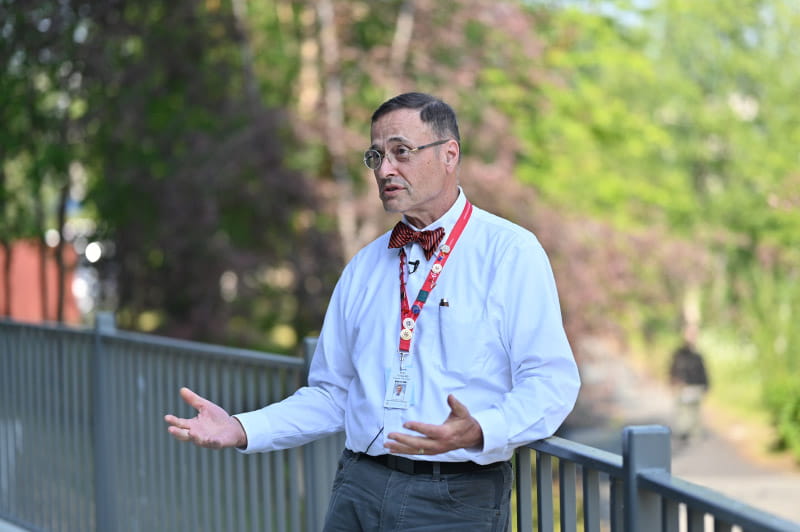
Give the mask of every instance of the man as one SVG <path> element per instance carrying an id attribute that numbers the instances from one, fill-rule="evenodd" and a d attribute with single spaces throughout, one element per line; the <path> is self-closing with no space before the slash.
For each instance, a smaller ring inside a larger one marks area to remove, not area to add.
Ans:
<path id="1" fill-rule="evenodd" d="M 552 435 L 573 407 L 579 388 L 579 375 L 562 324 L 557 293 L 548 259 L 535 237 L 529 231 L 472 206 L 458 185 L 460 138 L 455 114 L 447 104 L 426 94 L 407 93 L 388 100 L 372 114 L 371 145 L 363 160 L 373 172 L 384 209 L 403 214 L 403 221 L 360 251 L 345 268 L 332 296 L 309 373 L 309 384 L 284 401 L 231 418 L 223 409 L 184 388 L 181 396 L 199 411 L 194 419 L 165 418 L 173 437 L 207 447 L 240 447 L 245 453 L 276 450 L 299 445 L 344 429 L 347 439 L 334 484 L 325 531 L 392 530 L 451 530 L 470 525 L 471 532 L 508 529 L 512 471 L 509 461 L 516 447 Z"/>
<path id="2" fill-rule="evenodd" d="M 689 322 L 684 329 L 684 343 L 673 354 L 670 369 L 670 381 L 676 392 L 676 398 L 674 428 L 680 443 L 687 443 L 692 439 L 702 435 L 702 426 L 701 411 L 702 401 L 709 388 L 709 379 L 702 356 L 696 347 L 696 343 L 698 332 L 698 325 Z"/>

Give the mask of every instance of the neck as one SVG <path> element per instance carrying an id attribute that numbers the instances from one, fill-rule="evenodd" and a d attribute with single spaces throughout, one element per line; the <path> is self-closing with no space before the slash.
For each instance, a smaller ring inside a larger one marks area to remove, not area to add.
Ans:
<path id="1" fill-rule="evenodd" d="M 455 203 L 459 196 L 459 189 L 456 187 L 452 194 L 448 194 L 444 201 L 444 205 L 440 208 L 430 212 L 420 213 L 415 213 L 411 214 L 407 212 L 403 213 L 407 221 L 415 227 L 421 229 L 431 224 L 443 216 Z"/>

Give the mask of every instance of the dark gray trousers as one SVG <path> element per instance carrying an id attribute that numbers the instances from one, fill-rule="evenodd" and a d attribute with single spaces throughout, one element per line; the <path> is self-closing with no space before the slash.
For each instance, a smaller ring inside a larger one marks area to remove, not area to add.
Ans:
<path id="1" fill-rule="evenodd" d="M 508 530 L 512 481 L 512 468 L 508 462 L 499 463 L 492 467 L 469 473 L 449 474 L 407 474 L 393 470 L 345 449 L 340 459 L 326 520 L 324 532 L 407 532 L 420 531 L 429 532 L 458 530 L 462 532 L 504 532 Z"/>

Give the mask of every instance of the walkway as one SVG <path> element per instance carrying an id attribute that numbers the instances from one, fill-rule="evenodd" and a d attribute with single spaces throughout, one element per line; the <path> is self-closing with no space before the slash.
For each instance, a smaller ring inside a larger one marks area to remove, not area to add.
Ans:
<path id="1" fill-rule="evenodd" d="M 626 360 L 599 348 L 589 350 L 594 354 L 582 366 L 584 389 L 574 417 L 561 436 L 621 454 L 621 432 L 624 425 L 645 424 L 671 425 L 672 397 L 667 386 L 634 370 Z M 723 434 L 706 423 L 704 436 L 682 448 L 673 445 L 672 473 L 687 480 L 710 488 L 753 506 L 797 522 L 800 532 L 800 471 L 795 467 L 787 471 L 788 463 L 764 463 L 746 455 L 741 449 L 742 445 L 728 434 Z M 595 420 L 604 420 L 599 426 Z M 710 414 L 706 412 L 707 421 Z"/>

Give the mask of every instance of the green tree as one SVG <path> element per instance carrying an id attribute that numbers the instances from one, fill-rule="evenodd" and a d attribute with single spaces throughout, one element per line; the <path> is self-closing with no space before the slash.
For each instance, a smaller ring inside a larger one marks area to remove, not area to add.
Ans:
<path id="1" fill-rule="evenodd" d="M 63 9 L 46 2 L 29 2 L 24 7 L 13 2 L 0 4 L 0 15 L 3 21 L 3 37 L 0 41 L 2 73 L 0 80 L 1 103 L 0 112 L 4 125 L 0 150 L 0 211 L 1 237 L 8 259 L 5 266 L 4 278 L 7 300 L 4 307 L 8 314 L 12 288 L 10 284 L 11 242 L 17 239 L 38 239 L 40 249 L 40 279 L 42 308 L 47 309 L 46 301 L 49 288 L 44 273 L 45 257 L 49 252 L 44 240 L 45 231 L 49 228 L 63 229 L 70 189 L 69 162 L 77 151 L 80 135 L 75 121 L 81 110 L 74 105 L 80 99 L 80 87 L 75 82 L 75 65 L 68 59 L 73 57 L 76 19 L 68 8 Z M 55 290 L 58 297 L 56 315 L 46 317 L 58 320 L 63 318 L 63 295 L 67 289 L 65 282 L 66 265 L 63 258 L 64 239 L 62 234 L 54 248 L 59 274 Z"/>

